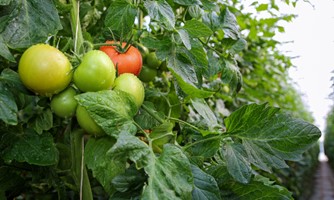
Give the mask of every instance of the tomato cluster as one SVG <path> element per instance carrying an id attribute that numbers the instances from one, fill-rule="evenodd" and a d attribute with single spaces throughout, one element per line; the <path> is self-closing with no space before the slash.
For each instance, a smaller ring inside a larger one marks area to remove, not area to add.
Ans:
<path id="1" fill-rule="evenodd" d="M 19 62 L 18 71 L 21 81 L 26 87 L 37 95 L 51 97 L 50 107 L 57 116 L 64 118 L 69 118 L 75 116 L 80 126 L 87 132 L 91 134 L 100 135 L 104 134 L 103 130 L 97 124 L 90 116 L 86 109 L 78 104 L 75 98 L 76 94 L 87 92 L 95 92 L 103 90 L 121 90 L 128 93 L 133 96 L 137 106 L 140 107 L 144 100 L 144 86 L 137 76 L 141 70 L 142 64 L 142 59 L 141 54 L 135 47 L 130 46 L 125 53 L 116 52 L 115 46 L 105 46 L 108 48 L 101 48 L 101 50 L 93 50 L 89 51 L 82 56 L 80 63 L 76 68 L 73 68 L 68 58 L 60 51 L 56 48 L 46 44 L 39 44 L 29 47 L 23 54 Z M 118 71 L 118 75 L 116 78 L 116 67 Z"/>

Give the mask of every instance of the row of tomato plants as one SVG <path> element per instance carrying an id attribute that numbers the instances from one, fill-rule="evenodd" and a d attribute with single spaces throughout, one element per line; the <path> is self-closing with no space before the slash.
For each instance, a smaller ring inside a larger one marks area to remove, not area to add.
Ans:
<path id="1" fill-rule="evenodd" d="M 334 117 L 333 106 L 327 114 L 326 121 L 326 125 L 324 135 L 325 133 L 324 142 L 324 152 L 327 157 L 328 157 L 328 161 L 333 170 L 334 168 L 334 158 L 333 156 L 334 150 L 333 146 L 334 142 L 334 123 L 333 125 L 334 119 Z"/>

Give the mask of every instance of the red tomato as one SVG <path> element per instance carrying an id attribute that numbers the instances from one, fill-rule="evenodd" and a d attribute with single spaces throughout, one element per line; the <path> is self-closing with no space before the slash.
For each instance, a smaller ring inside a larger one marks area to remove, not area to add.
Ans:
<path id="1" fill-rule="evenodd" d="M 126 52 L 122 52 L 118 51 L 116 46 L 102 46 L 101 45 L 100 50 L 104 52 L 110 57 L 118 71 L 118 75 L 125 73 L 131 73 L 137 76 L 138 76 L 141 70 L 142 66 L 142 56 L 139 50 L 133 46 L 129 47 Z M 119 44 L 119 42 L 110 41 L 106 41 L 107 44 Z M 122 45 L 123 49 L 126 45 L 127 44 L 123 41 Z"/>

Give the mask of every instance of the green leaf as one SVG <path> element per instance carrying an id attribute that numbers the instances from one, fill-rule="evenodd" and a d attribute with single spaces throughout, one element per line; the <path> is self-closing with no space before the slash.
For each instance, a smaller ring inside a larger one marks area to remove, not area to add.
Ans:
<path id="1" fill-rule="evenodd" d="M 230 135 L 234 142 L 233 144 L 225 144 L 228 151 L 223 154 L 234 154 L 237 161 L 244 166 L 252 164 L 261 169 L 270 172 L 272 167 L 277 168 L 287 167 L 284 160 L 298 160 L 307 149 L 313 145 L 313 143 L 317 141 L 321 134 L 320 130 L 315 126 L 302 120 L 294 118 L 284 113 L 280 113 L 278 108 L 271 107 L 264 104 L 260 105 L 254 104 L 250 104 L 242 107 L 231 114 L 230 116 L 225 119 L 225 123 L 228 135 Z M 239 170 L 239 174 L 243 174 L 246 179 L 249 176 L 247 171 Z M 239 177 L 236 173 L 229 171 L 233 177 Z M 227 159 L 230 155 L 226 155 Z M 235 164 L 231 163 L 232 167 Z M 233 159 L 231 162 L 235 162 Z"/>
<path id="2" fill-rule="evenodd" d="M 147 10 L 149 15 L 152 19 L 161 23 L 165 25 L 168 30 L 173 30 L 175 26 L 175 17 L 173 11 L 173 10 L 169 4 L 164 0 L 156 1 L 148 0 L 144 2 L 144 5 Z"/>
<path id="3" fill-rule="evenodd" d="M 235 180 L 242 183 L 248 183 L 250 180 L 252 174 L 252 170 L 250 164 L 247 160 L 247 154 L 244 148 L 241 144 L 229 142 L 228 142 L 223 146 L 222 153 L 227 163 L 227 169 L 228 171 Z"/>
<path id="4" fill-rule="evenodd" d="M 190 39 L 189 35 L 187 31 L 183 29 L 181 29 L 177 30 L 177 31 L 185 47 L 189 50 L 191 49 L 191 46 Z"/>
<path id="5" fill-rule="evenodd" d="M 198 98 L 196 99 L 192 99 L 191 102 L 193 107 L 201 117 L 201 121 L 205 123 L 208 129 L 208 131 L 213 131 L 218 127 L 222 127 L 220 126 L 219 125 L 217 119 L 215 115 L 212 111 L 210 107 L 209 107 L 204 99 L 200 99 Z M 203 136 L 205 136 L 204 134 Z"/>
<path id="6" fill-rule="evenodd" d="M 174 76 L 177 80 L 179 84 L 183 91 L 191 97 L 205 98 L 210 96 L 214 93 L 213 92 L 204 90 L 197 87 L 196 85 L 198 82 L 194 68 L 190 63 L 184 61 L 184 58 L 178 54 L 179 55 L 173 56 L 168 60 L 168 67 L 171 71 Z"/>
<path id="7" fill-rule="evenodd" d="M 156 50 L 156 54 L 159 60 L 164 60 L 169 57 L 173 48 L 173 44 L 174 45 L 168 37 L 162 38 L 164 39 L 159 39 L 151 37 L 146 37 L 141 40 L 141 41 L 146 47 L 151 49 Z"/>
<path id="8" fill-rule="evenodd" d="M 208 79 L 211 77 L 216 75 L 223 70 L 224 65 L 221 61 L 217 54 L 216 54 L 211 50 L 210 49 L 207 53 L 208 61 L 208 67 L 204 68 L 203 72 L 203 76 Z"/>
<path id="9" fill-rule="evenodd" d="M 120 196 L 124 198 L 127 193 L 131 197 L 134 195 L 138 197 L 144 184 L 147 179 L 147 177 L 143 170 L 138 170 L 133 166 L 135 165 L 132 165 L 126 169 L 124 173 L 118 175 L 112 180 L 112 184 L 115 189 L 120 192 Z M 115 199 L 115 195 L 113 195 L 111 199 Z M 126 199 L 130 199 L 132 198 L 128 198 Z"/>
<path id="10" fill-rule="evenodd" d="M 9 88 L 0 83 L 0 119 L 6 123 L 7 124 L 11 125 L 15 125 L 18 123 L 18 119 L 17 115 L 18 109 L 16 104 L 15 99 Z"/>
<path id="11" fill-rule="evenodd" d="M 9 49 L 5 43 L 4 42 L 2 35 L 0 35 L 0 56 L 1 56 L 8 60 L 12 62 L 15 62 L 15 58 L 14 57 L 11 53 Z"/>
<path id="12" fill-rule="evenodd" d="M 145 110 L 141 108 L 140 109 L 138 113 L 134 118 L 134 119 L 140 126 L 142 128 L 148 130 L 146 129 L 151 129 L 156 126 L 157 126 L 161 123 L 158 120 Z M 152 102 L 145 101 L 143 104 L 153 113 L 163 119 L 164 119 L 165 116 L 162 113 L 157 111 L 157 110 Z"/>
<path id="13" fill-rule="evenodd" d="M 86 30 L 93 26 L 98 26 L 97 23 L 100 18 L 102 13 L 99 11 L 97 5 L 91 5 L 95 3 L 93 2 L 82 2 L 81 0 L 80 5 L 80 18 L 81 28 L 84 30 Z M 70 8 L 72 7 L 71 4 L 67 4 L 71 7 Z M 59 8 L 58 6 L 58 10 L 63 10 Z M 87 32 L 82 33 L 85 34 L 87 34 Z M 66 4 L 65 7 L 66 9 Z"/>
<path id="14" fill-rule="evenodd" d="M 201 7 L 202 6 L 196 5 L 190 5 L 188 8 L 188 12 L 191 17 L 195 19 L 201 19 L 202 15 L 203 15 L 204 11 Z"/>
<path id="15" fill-rule="evenodd" d="M 230 50 L 230 51 L 232 54 L 236 54 L 240 52 L 246 48 L 247 42 L 245 39 L 241 38 L 239 38 L 233 45 Z"/>
<path id="16" fill-rule="evenodd" d="M 163 149 L 165 144 L 170 143 L 172 143 L 172 139 L 175 138 L 175 134 L 173 132 L 174 124 L 169 122 L 165 122 L 160 125 L 153 128 L 151 134 L 150 132 L 149 136 L 151 139 L 152 143 L 152 147 L 155 151 L 159 152 Z"/>
<path id="17" fill-rule="evenodd" d="M 233 92 L 237 92 L 241 89 L 242 83 L 242 76 L 240 72 L 238 67 L 236 65 L 229 61 L 225 60 L 225 64 L 221 72 L 221 79 L 223 83 L 229 84 L 229 86 Z"/>
<path id="18" fill-rule="evenodd" d="M 207 25 L 213 32 L 218 31 L 216 30 L 223 28 L 221 27 L 222 23 L 219 18 L 218 14 L 214 11 L 211 12 L 204 12 L 203 17 L 203 23 Z"/>
<path id="19" fill-rule="evenodd" d="M 186 51 L 186 53 L 191 61 L 195 67 L 196 71 L 197 74 L 201 74 L 200 77 L 202 74 L 204 69 L 207 68 L 208 64 L 208 62 L 207 53 L 202 44 L 198 39 L 192 39 L 191 42 L 191 49 L 190 51 Z"/>
<path id="20" fill-rule="evenodd" d="M 223 192 L 225 192 L 225 190 L 229 190 L 229 186 L 232 185 L 230 184 L 235 182 L 235 181 L 228 172 L 227 168 L 225 165 L 225 163 L 219 163 L 221 164 L 212 165 L 207 168 L 205 172 L 214 177 L 216 181 L 218 186 L 221 190 L 222 193 L 221 194 L 223 198 Z M 224 197 L 223 199 L 225 199 Z"/>
<path id="21" fill-rule="evenodd" d="M 4 5 L 9 5 L 12 0 L 0 0 L 0 5 L 6 6 Z"/>
<path id="22" fill-rule="evenodd" d="M 221 12 L 219 17 L 220 25 L 220 26 L 223 30 L 225 35 L 224 37 L 226 38 L 230 38 L 236 40 L 240 37 L 239 27 L 237 22 L 236 19 L 236 18 L 232 12 L 230 12 L 228 8 L 226 8 Z"/>
<path id="23" fill-rule="evenodd" d="M 240 38 L 237 40 L 236 40 L 229 38 L 225 38 L 222 40 L 222 44 L 226 50 L 227 50 L 232 54 L 236 54 L 240 52 L 245 49 L 246 45 L 247 45 L 247 41 L 245 39 L 241 38 Z"/>
<path id="24" fill-rule="evenodd" d="M 122 163 L 126 163 L 127 159 L 129 159 L 135 163 L 138 170 L 148 165 L 151 161 L 153 157 L 153 153 L 147 144 L 142 141 L 136 137 L 126 132 L 121 132 L 115 144 L 107 153 L 108 156 L 112 156 L 110 157 L 115 161 Z"/>
<path id="25" fill-rule="evenodd" d="M 192 199 L 195 200 L 213 200 L 213 199 L 217 200 L 221 199 L 220 192 L 217 183 L 214 178 L 210 175 L 201 170 L 200 168 L 194 165 L 191 165 L 192 173 L 194 177 L 194 188 L 192 192 Z"/>
<path id="26" fill-rule="evenodd" d="M 172 90 L 167 94 L 163 92 L 159 91 L 159 89 L 157 88 L 145 88 L 145 98 L 153 103 L 156 111 L 153 109 L 150 110 L 154 113 L 157 113 L 160 117 L 161 119 L 165 119 L 165 116 L 173 117 L 175 118 L 179 118 L 182 112 L 180 100 L 177 93 L 173 90 Z"/>
<path id="27" fill-rule="evenodd" d="M 132 96 L 122 91 L 115 90 L 104 90 L 106 91 L 94 92 L 88 92 L 78 95 L 75 97 L 80 105 L 86 108 L 86 109 L 90 115 L 96 122 L 107 134 L 117 138 L 119 133 L 123 130 L 127 130 L 134 134 L 136 132 L 136 128 L 133 122 L 133 118 L 138 110 L 136 105 Z"/>
<path id="28" fill-rule="evenodd" d="M 154 141 L 158 140 L 166 136 L 174 136 L 173 132 L 174 124 L 169 122 L 164 122 L 164 123 L 160 125 L 153 128 L 152 133 L 150 133 L 149 137 Z"/>
<path id="29" fill-rule="evenodd" d="M 197 20 L 188 20 L 190 21 L 186 21 L 184 27 L 183 27 L 189 34 L 192 38 L 207 37 L 211 36 L 213 33 L 211 29 L 203 23 Z"/>
<path id="30" fill-rule="evenodd" d="M 53 126 L 53 114 L 51 110 L 52 109 L 47 109 L 42 112 L 42 113 L 37 115 L 35 119 L 31 122 L 30 121 L 29 126 L 35 130 L 38 134 L 42 134 L 44 132 L 42 131 L 47 131 L 51 129 Z"/>
<path id="31" fill-rule="evenodd" d="M 250 200 L 248 199 L 261 200 L 271 200 L 275 199 L 284 200 L 292 200 L 292 193 L 287 190 L 287 189 L 283 187 L 278 185 L 274 185 L 273 182 L 269 181 L 269 179 L 265 178 L 255 178 L 257 179 L 253 180 L 248 184 L 244 184 L 236 183 L 232 185 L 231 184 L 230 190 L 236 195 L 233 197 L 229 199 L 231 199 Z"/>
<path id="32" fill-rule="evenodd" d="M 5 81 L 4 82 L 11 90 L 16 89 L 23 93 L 28 94 L 29 94 L 29 92 L 26 87 L 22 83 L 18 73 L 12 69 L 6 68 L 1 72 L 1 78 L 0 76 L 1 81 Z"/>
<path id="33" fill-rule="evenodd" d="M 182 47 L 177 48 L 178 53 L 181 54 L 188 59 L 191 64 L 195 70 L 198 81 L 197 85 L 202 85 L 202 77 L 203 71 L 207 68 L 208 64 L 207 54 L 201 42 L 197 39 L 194 39 L 194 38 L 190 40 L 191 45 L 191 49 L 187 49 Z"/>
<path id="34" fill-rule="evenodd" d="M 5 27 L 0 27 L 1 34 L 6 44 L 11 48 L 17 49 L 18 48 L 25 48 L 37 43 L 45 42 L 48 37 L 55 34 L 62 28 L 56 7 L 55 6 L 52 1 L 26 0 L 21 1 L 12 1 L 9 6 L 5 7 L 3 11 L 4 13 L 8 13 L 8 21 L 5 25 Z"/>
<path id="35" fill-rule="evenodd" d="M 159 199 L 184 200 L 191 199 L 191 194 L 193 187 L 193 178 L 190 164 L 187 158 L 179 148 L 173 145 L 168 144 L 164 146 L 162 154 L 158 157 L 151 160 L 148 165 L 144 168 L 149 177 L 148 180 L 148 185 L 144 188 L 143 192 L 142 199 L 154 200 Z"/>
<path id="36" fill-rule="evenodd" d="M 219 150 L 221 146 L 221 143 L 220 138 L 213 135 L 201 136 L 204 134 L 198 135 L 200 134 L 192 136 L 193 141 L 202 141 L 198 143 L 191 146 L 193 147 L 188 149 L 192 156 L 200 156 L 204 158 L 206 158 L 213 157 Z M 214 137 L 214 139 L 211 138 Z"/>
<path id="37" fill-rule="evenodd" d="M 115 32 L 115 31 L 121 36 L 123 36 L 132 32 L 132 30 L 137 13 L 137 9 L 131 4 L 127 1 L 121 0 L 116 0 L 118 1 L 114 1 L 108 9 L 107 12 L 105 19 L 105 26 L 110 28 L 111 30 Z"/>
<path id="38" fill-rule="evenodd" d="M 85 147 L 85 162 L 88 168 L 93 171 L 93 176 L 99 181 L 107 193 L 111 194 L 113 190 L 112 182 L 113 178 L 125 171 L 125 163 L 121 163 L 116 160 L 112 160 L 111 156 L 107 155 L 107 153 L 115 143 L 115 141 L 109 137 L 105 137 L 97 139 L 91 137 L 88 141 Z"/>
<path id="39" fill-rule="evenodd" d="M 193 5 L 201 5 L 201 1 L 197 0 L 174 0 L 174 2 L 179 4 L 182 5 L 190 6 Z"/>
<path id="40" fill-rule="evenodd" d="M 256 10 L 259 12 L 260 11 L 264 11 L 268 10 L 268 4 L 260 4 L 257 8 L 256 6 Z"/>
<path id="41" fill-rule="evenodd" d="M 57 164 L 58 160 L 58 151 L 55 144 L 54 144 L 52 135 L 46 132 L 40 135 L 31 130 L 27 130 L 26 132 L 20 135 L 12 136 L 17 138 L 12 147 L 5 150 L 3 157 L 6 162 L 10 162 L 13 160 L 20 162 L 28 162 L 26 163 L 42 166 L 46 166 L 53 165 Z"/>

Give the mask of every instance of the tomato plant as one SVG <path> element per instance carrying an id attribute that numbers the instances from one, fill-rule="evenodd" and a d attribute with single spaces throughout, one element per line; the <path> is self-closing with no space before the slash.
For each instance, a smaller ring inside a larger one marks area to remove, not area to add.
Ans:
<path id="1" fill-rule="evenodd" d="M 27 88 L 31 90 L 37 94 L 45 96 L 51 96 L 61 91 L 67 87 L 71 80 L 72 76 L 72 68 L 71 64 L 65 55 L 60 51 L 54 47 L 47 44 L 37 44 L 32 46 L 25 51 L 20 59 L 18 68 L 18 72 L 23 83 Z"/>
<path id="2" fill-rule="evenodd" d="M 292 85 L 287 71 L 293 66 L 290 58 L 279 50 L 280 41 L 273 40 L 276 33 L 284 30 L 281 22 L 293 20 L 294 15 L 282 15 L 275 0 L 262 3 L 251 1 L 158 0 L 130 1 L 119 0 L 103 1 L 54 0 L 50 1 L 25 1 L 25 6 L 19 1 L 1 1 L 0 44 L 0 199 L 132 199 L 171 199 L 175 200 L 228 199 L 307 199 L 310 179 L 317 163 L 317 142 L 321 131 L 312 124 L 312 116 L 304 105 L 299 93 Z M 266 19 L 254 14 L 253 10 L 266 13 Z M 295 6 L 296 0 L 283 2 Z"/>
<path id="3" fill-rule="evenodd" d="M 142 83 L 137 76 L 134 75 L 130 73 L 126 73 L 122 74 L 116 78 L 113 88 L 115 90 L 121 90 L 130 94 L 134 97 L 135 102 L 138 107 L 140 107 L 142 104 L 144 100 L 145 91 Z"/>
<path id="4" fill-rule="evenodd" d="M 55 95 L 53 96 L 50 104 L 51 108 L 56 115 L 60 117 L 66 118 L 71 117 L 75 114 L 77 105 L 77 102 L 74 97 L 76 94 L 76 92 L 74 88 L 70 87 Z"/>
<path id="5" fill-rule="evenodd" d="M 104 52 L 97 50 L 93 50 L 88 52 L 84 55 L 80 64 L 75 70 L 73 79 L 74 83 L 80 90 L 85 92 L 90 91 L 98 91 L 102 90 L 111 89 L 115 79 L 115 73 L 116 71 L 114 65 L 108 56 Z"/>
<path id="6" fill-rule="evenodd" d="M 100 50 L 106 53 L 110 58 L 113 62 L 117 69 L 118 75 L 125 73 L 131 73 L 135 75 L 139 74 L 142 67 L 142 56 L 139 50 L 133 46 L 131 45 L 127 48 L 127 43 L 123 42 L 121 46 L 119 42 L 108 41 L 105 43 L 110 44 L 119 45 L 122 47 L 114 46 L 102 46 L 101 45 Z"/>

